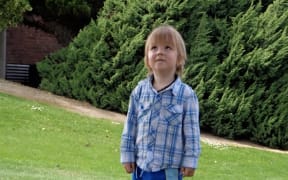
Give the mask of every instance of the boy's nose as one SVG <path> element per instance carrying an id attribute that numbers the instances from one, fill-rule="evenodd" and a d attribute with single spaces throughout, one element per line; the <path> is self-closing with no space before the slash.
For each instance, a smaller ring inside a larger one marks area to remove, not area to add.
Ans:
<path id="1" fill-rule="evenodd" d="M 163 48 L 158 48 L 157 50 L 157 54 L 162 54 L 163 52 Z"/>

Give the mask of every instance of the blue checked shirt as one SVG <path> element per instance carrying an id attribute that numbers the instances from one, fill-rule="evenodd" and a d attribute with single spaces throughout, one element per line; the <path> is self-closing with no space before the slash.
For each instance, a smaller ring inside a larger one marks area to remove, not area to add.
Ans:
<path id="1" fill-rule="evenodd" d="M 121 144 L 121 163 L 130 162 L 135 162 L 143 171 L 153 172 L 168 168 L 176 168 L 187 167 L 196 168 L 200 151 L 199 109 L 198 100 L 196 95 L 192 88 L 182 82 L 179 77 L 178 77 L 174 83 L 161 92 L 157 92 L 152 86 L 151 80 L 152 76 L 144 80 L 140 81 L 136 88 L 132 91 L 130 98 L 129 107 L 127 115 L 127 119 L 123 130 Z"/>

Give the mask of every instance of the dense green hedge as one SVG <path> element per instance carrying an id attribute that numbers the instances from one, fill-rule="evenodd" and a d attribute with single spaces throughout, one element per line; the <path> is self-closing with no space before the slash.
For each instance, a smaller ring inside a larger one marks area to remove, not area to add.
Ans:
<path id="1" fill-rule="evenodd" d="M 89 102 L 97 107 L 126 113 L 130 91 L 136 86 L 138 81 L 146 76 L 146 71 L 143 65 L 144 44 L 147 36 L 152 28 L 162 23 L 168 23 L 175 26 L 181 33 L 185 40 L 189 59 L 187 62 L 183 80 L 192 86 L 199 96 L 201 112 L 201 128 L 222 136 L 234 139 L 245 138 L 272 147 L 288 149 L 288 75 L 287 71 L 288 47 L 287 27 L 288 23 L 288 9 L 286 0 L 276 0 L 269 5 L 270 1 L 263 1 L 270 6 L 250 5 L 250 1 L 205 1 L 199 0 L 178 2 L 177 0 L 164 1 L 144 0 L 132 0 L 120 1 L 106 0 L 103 8 L 97 20 L 92 20 L 90 24 L 82 30 L 69 46 L 47 57 L 37 65 L 39 71 L 42 78 L 41 88 L 62 95 Z"/>
<path id="2" fill-rule="evenodd" d="M 0 32 L 12 26 L 15 26 L 23 20 L 23 13 L 27 11 L 31 11 L 32 9 L 28 1 L 29 0 L 20 0 L 22 1 L 16 0 L 8 0 L 10 1 L 4 0 L 0 0 Z"/>

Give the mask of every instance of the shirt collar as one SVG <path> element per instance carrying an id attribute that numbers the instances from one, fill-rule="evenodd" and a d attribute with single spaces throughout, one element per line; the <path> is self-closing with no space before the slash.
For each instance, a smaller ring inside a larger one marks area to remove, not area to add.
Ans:
<path id="1" fill-rule="evenodd" d="M 171 85 L 173 89 L 172 90 L 173 95 L 176 96 L 177 96 L 180 91 L 180 89 L 182 82 L 179 76 L 177 76 L 177 78 L 175 82 Z"/>
<path id="2" fill-rule="evenodd" d="M 176 79 L 173 84 L 172 84 L 163 91 L 162 92 L 169 90 L 172 90 L 172 94 L 175 96 L 177 96 L 180 89 L 180 87 L 182 82 L 179 76 L 177 76 Z M 149 79 L 149 84 L 150 88 L 154 91 L 153 92 L 159 93 L 153 88 L 152 81 L 153 77 L 154 79 L 153 75 L 150 75 L 148 79 Z"/>

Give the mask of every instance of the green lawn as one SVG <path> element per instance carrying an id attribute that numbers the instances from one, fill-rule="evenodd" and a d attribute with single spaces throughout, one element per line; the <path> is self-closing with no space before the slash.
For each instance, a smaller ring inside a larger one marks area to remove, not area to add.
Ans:
<path id="1" fill-rule="evenodd" d="M 0 93 L 0 179 L 84 179 L 114 180 L 129 179 L 130 176 L 125 173 L 119 161 L 119 146 L 121 133 L 123 125 L 115 122 L 87 117 L 73 113 L 48 105 L 22 99 Z M 287 179 L 288 175 L 287 167 L 288 161 L 288 154 L 282 154 L 246 148 L 241 148 L 225 146 L 213 146 L 202 143 L 202 152 L 198 169 L 194 177 L 189 179 L 203 180 L 208 179 L 230 180 L 254 179 L 281 180 Z"/>

